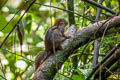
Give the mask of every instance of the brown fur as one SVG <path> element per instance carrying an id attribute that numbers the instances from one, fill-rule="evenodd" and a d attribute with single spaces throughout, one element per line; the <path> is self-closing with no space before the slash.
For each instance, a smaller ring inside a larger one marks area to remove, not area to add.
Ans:
<path id="1" fill-rule="evenodd" d="M 60 46 L 62 42 L 66 39 L 66 36 L 64 34 L 64 29 L 67 24 L 68 24 L 66 20 L 62 19 L 57 19 L 54 25 L 50 28 L 48 30 L 45 36 L 45 51 L 42 52 L 38 54 L 35 60 L 35 64 L 36 70 L 40 65 L 41 64 L 53 53 L 59 49 L 61 49 L 61 46 Z"/>

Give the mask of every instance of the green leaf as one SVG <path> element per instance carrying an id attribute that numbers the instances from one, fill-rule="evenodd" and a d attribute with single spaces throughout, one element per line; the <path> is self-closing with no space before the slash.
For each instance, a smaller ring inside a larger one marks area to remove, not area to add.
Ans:
<path id="1" fill-rule="evenodd" d="M 18 11 L 16 9 L 9 6 L 5 6 L 9 9 L 9 13 L 12 14 L 16 13 Z M 20 13 L 19 12 L 19 14 L 20 14 Z"/>
<path id="2" fill-rule="evenodd" d="M 76 72 L 78 72 L 74 75 L 73 75 L 72 79 L 75 80 L 85 80 L 85 77 L 82 72 L 80 72 L 77 68 Z"/>
<path id="3" fill-rule="evenodd" d="M 79 75 L 73 75 L 72 79 L 75 80 L 81 80 Z"/>
<path id="4" fill-rule="evenodd" d="M 4 27 L 7 22 L 5 19 L 5 15 L 4 17 L 3 15 L 0 11 L 0 30 Z"/>
<path id="5" fill-rule="evenodd" d="M 82 75 L 73 75 L 72 79 L 75 80 L 85 80 L 85 77 Z"/>
<path id="6" fill-rule="evenodd" d="M 32 16 L 30 15 L 29 14 L 26 18 L 26 24 L 25 29 L 26 29 L 28 33 L 30 33 L 32 24 Z"/>

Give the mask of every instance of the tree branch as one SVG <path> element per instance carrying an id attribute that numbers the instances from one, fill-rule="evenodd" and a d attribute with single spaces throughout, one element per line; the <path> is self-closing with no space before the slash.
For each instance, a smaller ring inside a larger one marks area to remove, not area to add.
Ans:
<path id="1" fill-rule="evenodd" d="M 98 69 L 97 67 L 96 73 L 95 71 L 95 73 L 97 74 L 94 76 L 98 78 L 99 72 L 101 68 L 101 74 L 105 74 L 106 70 L 104 67 L 106 67 L 108 70 L 120 57 L 120 43 L 115 50 L 111 52 L 111 56 L 110 56 L 105 60 L 104 60 L 103 64 L 100 64 Z M 86 80 L 90 80 L 90 77 L 89 79 L 87 78 Z M 108 55 L 110 55 L 109 53 Z M 105 79 L 105 78 L 104 77 L 104 79 Z"/>
<path id="2" fill-rule="evenodd" d="M 71 38 L 63 43 L 62 45 L 64 49 L 60 51 L 57 51 L 55 55 L 52 55 L 40 66 L 39 67 L 34 74 L 33 79 L 34 80 L 52 80 L 57 72 L 61 67 L 62 65 L 68 58 L 73 52 L 81 46 L 86 44 L 87 43 L 96 39 L 102 36 L 105 31 L 103 30 L 107 30 L 106 31 L 105 35 L 111 34 L 113 33 L 120 32 L 120 27 L 118 27 L 120 24 L 120 16 L 116 16 L 111 19 L 107 20 L 105 20 L 101 21 L 93 24 L 81 29 L 78 29 L 77 32 L 74 28 L 74 32 L 75 31 Z M 70 28 L 67 32 L 69 33 L 67 34 L 66 32 L 66 35 L 71 34 L 73 29 L 72 28 L 70 32 Z"/>
<path id="3" fill-rule="evenodd" d="M 102 6 L 102 5 L 95 2 L 91 0 L 82 0 L 86 2 L 94 5 L 107 11 L 113 14 L 117 14 L 117 13 L 109 8 Z"/>

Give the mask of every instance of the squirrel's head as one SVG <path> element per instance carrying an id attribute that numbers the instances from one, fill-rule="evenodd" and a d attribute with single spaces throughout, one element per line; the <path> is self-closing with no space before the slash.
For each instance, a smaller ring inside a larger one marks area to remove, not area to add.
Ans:
<path id="1" fill-rule="evenodd" d="M 54 26 L 61 26 L 65 27 L 68 23 L 65 19 L 63 19 L 59 18 L 61 19 L 56 19 Z"/>

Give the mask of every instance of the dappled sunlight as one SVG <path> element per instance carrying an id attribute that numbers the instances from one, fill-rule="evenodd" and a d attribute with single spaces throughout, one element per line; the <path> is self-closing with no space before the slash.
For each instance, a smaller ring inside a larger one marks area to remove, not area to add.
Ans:
<path id="1" fill-rule="evenodd" d="M 4 59 L 1 61 L 3 65 L 7 65 L 8 64 L 8 60 L 6 59 Z"/>
<path id="2" fill-rule="evenodd" d="M 20 70 L 24 70 L 25 69 L 27 65 L 25 61 L 21 60 L 20 60 L 16 62 L 15 65 L 16 67 L 22 69 Z"/>
<path id="3" fill-rule="evenodd" d="M 7 80 L 11 80 L 13 76 L 13 73 L 6 73 L 6 76 Z"/>

